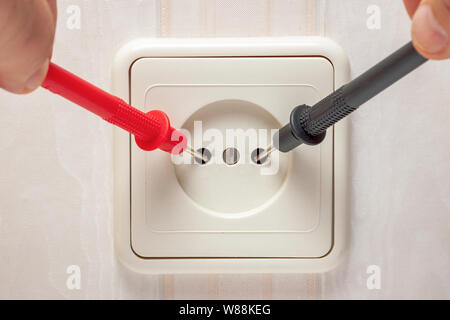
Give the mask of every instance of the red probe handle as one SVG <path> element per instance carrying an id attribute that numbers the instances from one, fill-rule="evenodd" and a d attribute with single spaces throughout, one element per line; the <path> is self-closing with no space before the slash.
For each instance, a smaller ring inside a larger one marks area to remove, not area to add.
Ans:
<path id="1" fill-rule="evenodd" d="M 175 154 L 180 154 L 186 149 L 187 143 L 187 139 L 185 135 L 170 126 L 170 122 L 166 114 L 162 111 L 156 110 L 145 113 L 131 106 L 121 99 L 108 93 L 62 68 L 50 62 L 48 73 L 42 85 L 45 88 L 67 99 L 101 117 L 105 120 L 125 130 L 134 135 L 137 145 L 142 149 L 148 151 L 154 150 L 158 148 L 164 151 Z"/>

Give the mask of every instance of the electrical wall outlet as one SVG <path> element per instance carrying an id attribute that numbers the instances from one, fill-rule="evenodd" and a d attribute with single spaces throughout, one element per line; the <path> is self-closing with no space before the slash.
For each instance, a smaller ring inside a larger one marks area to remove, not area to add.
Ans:
<path id="1" fill-rule="evenodd" d="M 288 122 L 291 109 L 300 104 L 312 105 L 349 79 L 348 62 L 342 50 L 330 40 L 316 37 L 303 38 L 207 39 L 150 39 L 136 40 L 121 49 L 114 64 L 114 92 L 144 112 L 159 108 L 169 114 L 173 127 L 185 129 L 195 150 L 205 148 L 210 161 L 205 164 L 194 160 L 186 153 L 176 158 L 162 151 L 146 152 L 139 149 L 129 135 L 117 128 L 115 132 L 115 243 L 120 260 L 135 271 L 147 273 L 278 273 L 324 272 L 336 266 L 344 254 L 347 235 L 347 171 L 348 139 L 346 119 L 329 130 L 323 143 L 314 147 L 304 145 L 287 154 L 274 153 L 265 163 L 255 163 L 252 159 L 257 149 L 266 148 L 274 131 Z M 244 144 L 235 146 L 241 137 Z M 230 131 L 235 136 L 228 140 Z"/>

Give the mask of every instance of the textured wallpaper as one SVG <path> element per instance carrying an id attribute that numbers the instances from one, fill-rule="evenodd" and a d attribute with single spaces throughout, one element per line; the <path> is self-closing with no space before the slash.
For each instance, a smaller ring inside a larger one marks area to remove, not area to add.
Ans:
<path id="1" fill-rule="evenodd" d="M 41 89 L 28 96 L 17 96 L 0 91 L 0 298 L 138 298 L 149 299 L 168 298 L 279 298 L 298 299 L 343 298 L 450 298 L 450 95 L 450 62 L 430 62 L 368 103 L 351 117 L 351 233 L 348 258 L 339 268 L 327 274 L 307 275 L 209 275 L 144 276 L 132 273 L 118 263 L 114 254 L 113 233 L 113 143 L 111 126 L 84 111 Z M 107 90 L 111 90 L 111 68 L 114 55 L 123 44 L 138 37 L 219 37 L 317 35 L 329 37 L 340 44 L 349 56 L 354 77 L 409 40 L 409 19 L 400 1 L 318 0 L 60 0 L 54 58 L 55 62 Z M 381 275 L 379 288 L 368 288 L 367 281 L 374 269 Z M 71 282 L 72 272 L 79 272 L 81 279 L 79 288 Z"/>

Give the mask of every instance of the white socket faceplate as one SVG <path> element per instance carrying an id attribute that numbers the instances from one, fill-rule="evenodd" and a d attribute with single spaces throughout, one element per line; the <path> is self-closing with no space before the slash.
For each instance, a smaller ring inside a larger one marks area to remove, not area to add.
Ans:
<path id="1" fill-rule="evenodd" d="M 115 132 L 115 240 L 120 260 L 135 271 L 147 273 L 278 273 L 322 272 L 335 267 L 343 255 L 347 237 L 347 126 L 345 120 L 329 130 L 323 144 L 313 147 L 303 146 L 288 154 L 280 154 L 263 166 L 257 166 L 248 159 L 254 147 L 265 148 L 270 140 L 270 130 L 251 146 L 240 150 L 240 161 L 235 165 L 229 166 L 221 162 L 224 146 L 216 148 L 212 140 L 191 139 L 194 148 L 207 147 L 212 151 L 214 162 L 204 166 L 196 164 L 173 164 L 170 155 L 161 151 L 145 152 L 139 149 L 129 135 L 117 128 Z M 201 120 L 203 133 L 213 129 L 225 136 L 228 129 L 240 129 L 244 135 L 254 129 L 277 129 L 288 122 L 291 109 L 300 104 L 312 105 L 348 80 L 349 72 L 346 57 L 338 46 L 328 39 L 309 37 L 305 38 L 209 39 L 148 39 L 135 41 L 122 48 L 117 57 L 114 69 L 114 86 L 116 94 L 143 111 L 161 109 L 169 115 L 172 125 L 193 134 L 194 122 Z M 261 174 L 262 168 L 273 170 L 273 174 Z"/>

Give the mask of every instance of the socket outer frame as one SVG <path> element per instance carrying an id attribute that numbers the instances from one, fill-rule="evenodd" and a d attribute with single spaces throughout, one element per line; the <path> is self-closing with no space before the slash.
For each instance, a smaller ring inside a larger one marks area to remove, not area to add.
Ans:
<path id="1" fill-rule="evenodd" d="M 348 238 L 349 219 L 348 212 L 348 175 L 349 165 L 348 120 L 344 119 L 333 127 L 334 138 L 333 207 L 334 212 L 333 229 L 333 244 L 331 250 L 321 258 L 238 258 L 163 258 L 145 259 L 133 251 L 131 244 L 131 196 L 129 188 L 130 182 L 130 157 L 129 149 L 132 143 L 130 135 L 118 129 L 114 129 L 115 146 L 114 151 L 114 239 L 116 252 L 120 261 L 129 268 L 140 273 L 160 274 L 195 273 L 306 273 L 325 272 L 334 268 L 344 259 Z M 323 57 L 330 61 L 334 70 L 334 89 L 338 88 L 348 81 L 350 72 L 347 58 L 343 50 L 331 40 L 319 37 L 288 37 L 280 38 L 170 39 L 137 39 L 122 47 L 116 57 L 113 70 L 113 91 L 123 99 L 129 101 L 130 97 L 130 68 L 138 59 L 149 56 L 150 51 L 152 57 L 310 57 Z"/>

